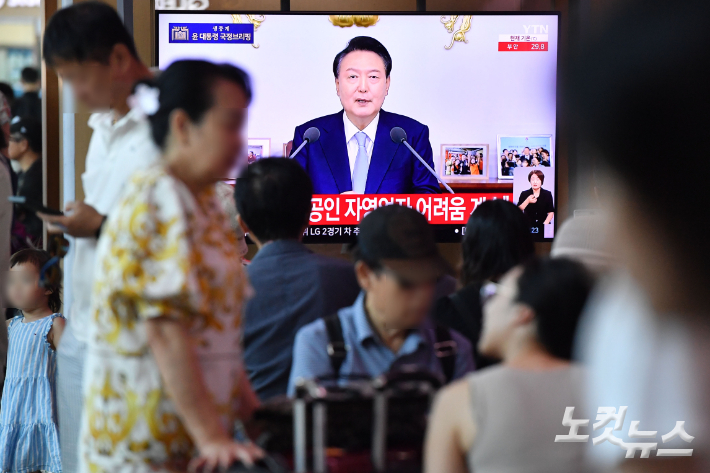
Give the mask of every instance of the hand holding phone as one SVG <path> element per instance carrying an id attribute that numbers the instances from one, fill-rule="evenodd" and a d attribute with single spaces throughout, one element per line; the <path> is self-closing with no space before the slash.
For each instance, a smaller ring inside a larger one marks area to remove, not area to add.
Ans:
<path id="1" fill-rule="evenodd" d="M 37 214 L 41 219 L 48 223 L 48 231 L 52 233 L 65 233 L 71 236 L 79 238 L 96 238 L 97 233 L 103 222 L 104 216 L 91 206 L 81 201 L 76 201 L 67 203 L 66 208 L 66 215 L 53 215 L 41 212 Z"/>
<path id="2" fill-rule="evenodd" d="M 14 204 L 16 204 L 36 214 L 41 213 L 48 215 L 64 215 L 61 211 L 38 205 L 28 202 L 26 196 L 9 196 L 8 200 Z"/>

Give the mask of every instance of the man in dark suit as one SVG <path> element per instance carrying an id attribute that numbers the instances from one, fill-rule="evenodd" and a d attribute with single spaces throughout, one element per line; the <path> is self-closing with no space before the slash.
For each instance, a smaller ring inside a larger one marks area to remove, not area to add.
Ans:
<path id="1" fill-rule="evenodd" d="M 344 108 L 340 112 L 315 119 L 296 127 L 292 148 L 297 148 L 303 141 L 303 134 L 310 127 L 318 128 L 321 134 L 318 142 L 305 146 L 294 158 L 306 171 L 312 180 L 315 194 L 336 194 L 348 192 L 360 194 L 392 193 L 440 193 L 438 181 L 404 145 L 393 142 L 390 137 L 390 130 L 394 127 L 400 127 L 405 130 L 408 142 L 432 168 L 434 167 L 428 127 L 410 118 L 382 110 L 382 105 L 389 89 L 392 60 L 386 48 L 378 41 L 370 37 L 360 36 L 352 39 L 344 50 L 337 54 L 333 63 L 336 91 Z"/>
<path id="2" fill-rule="evenodd" d="M 21 73 L 21 80 L 23 91 L 23 95 L 16 100 L 13 106 L 13 116 L 31 117 L 41 122 L 42 118 L 41 109 L 41 100 L 39 96 L 39 91 L 41 87 L 40 80 L 40 73 L 36 68 L 30 67 L 25 67 Z"/>
<path id="3" fill-rule="evenodd" d="M 304 170 L 292 160 L 279 158 L 259 160 L 247 167 L 244 175 L 237 180 L 235 196 L 239 222 L 260 249 L 246 270 L 256 294 L 246 303 L 244 315 L 244 358 L 252 386 L 262 401 L 286 393 L 292 361 L 294 337 L 300 328 L 322 317 L 334 314 L 341 308 L 352 305 L 360 291 L 352 264 L 345 261 L 314 254 L 300 242 L 309 219 L 311 209 L 312 185 Z"/>

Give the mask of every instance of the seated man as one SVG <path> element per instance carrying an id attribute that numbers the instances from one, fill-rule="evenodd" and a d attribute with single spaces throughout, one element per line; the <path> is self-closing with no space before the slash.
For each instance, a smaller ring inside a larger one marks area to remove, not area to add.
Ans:
<path id="1" fill-rule="evenodd" d="M 359 376 L 375 377 L 408 365 L 413 365 L 441 376 L 442 382 L 456 379 L 474 369 L 470 342 L 457 332 L 436 326 L 427 318 L 432 304 L 437 280 L 451 269 L 439 253 L 435 243 L 433 231 L 423 215 L 410 208 L 393 205 L 376 209 L 362 220 L 357 245 L 354 251 L 355 270 L 362 292 L 354 304 L 333 315 L 309 324 L 299 331 L 295 338 L 293 366 L 289 382 L 289 395 L 294 396 L 296 383 L 300 379 Z M 438 349 L 435 345 L 446 346 L 445 350 Z"/>
<path id="2" fill-rule="evenodd" d="M 298 330 L 305 325 L 353 303 L 359 291 L 353 267 L 349 262 L 313 254 L 300 241 L 308 224 L 311 208 L 312 184 L 304 169 L 293 160 L 275 158 L 259 160 L 247 167 L 242 177 L 237 180 L 235 195 L 239 223 L 260 249 L 246 270 L 257 295 L 246 303 L 243 323 L 246 366 L 253 388 L 261 400 L 285 394 L 292 362 L 293 342 Z"/>

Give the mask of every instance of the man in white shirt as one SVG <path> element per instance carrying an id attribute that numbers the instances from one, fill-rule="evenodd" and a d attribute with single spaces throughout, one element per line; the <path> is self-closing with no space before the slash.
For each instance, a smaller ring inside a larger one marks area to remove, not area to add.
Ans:
<path id="1" fill-rule="evenodd" d="M 89 321 L 96 246 L 102 223 L 116 204 L 124 186 L 135 171 L 155 163 L 160 153 L 152 141 L 150 125 L 141 113 L 130 109 L 127 101 L 137 81 L 151 78 L 151 73 L 138 57 L 133 41 L 115 10 L 105 4 L 86 2 L 60 10 L 48 22 L 43 42 L 44 58 L 48 67 L 53 67 L 63 80 L 71 84 L 77 99 L 93 110 L 110 110 L 91 115 L 89 124 L 93 132 L 86 159 L 86 169 L 81 178 L 86 199 L 82 202 L 69 202 L 66 207 L 66 215 L 57 217 L 42 215 L 50 230 L 63 232 L 76 237 L 73 273 L 70 280 L 73 301 L 66 330 L 58 350 L 58 406 L 63 469 L 70 472 L 77 471 L 78 437 L 81 423 L 83 366 L 86 347 L 86 329 Z"/>
<path id="2" fill-rule="evenodd" d="M 2 165 L 0 165 L 0 290 L 0 314 L 5 314 L 4 297 L 5 297 L 6 277 L 9 268 L 10 246 L 10 232 L 12 221 L 12 205 L 8 199 L 12 194 L 12 190 L 11 179 L 8 170 Z M 6 324 L 0 322 L 0 387 L 4 383 L 5 363 L 8 345 L 8 340 Z"/>
<path id="3" fill-rule="evenodd" d="M 393 142 L 389 135 L 393 127 L 398 127 L 404 130 L 411 145 L 433 170 L 433 156 L 428 127 L 408 117 L 384 111 L 382 106 L 389 89 L 392 60 L 386 48 L 373 37 L 360 36 L 351 39 L 346 48 L 336 55 L 333 65 L 336 89 L 343 108 L 340 112 L 317 118 L 297 127 L 293 141 L 293 149 L 298 148 L 303 141 L 304 132 L 313 126 L 321 132 L 319 141 L 303 148 L 294 158 L 308 173 L 314 187 L 314 194 L 336 194 L 348 192 L 365 194 L 439 193 L 437 178 L 402 144 Z"/>

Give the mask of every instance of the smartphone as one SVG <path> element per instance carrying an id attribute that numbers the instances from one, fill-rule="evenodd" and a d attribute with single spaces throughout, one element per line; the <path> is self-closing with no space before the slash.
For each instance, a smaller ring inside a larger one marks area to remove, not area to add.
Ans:
<path id="1" fill-rule="evenodd" d="M 34 205 L 27 202 L 26 197 L 22 196 L 9 196 L 8 199 L 11 203 L 19 205 L 30 211 L 34 213 L 43 213 L 49 215 L 63 215 L 63 212 L 53 209 L 39 205 Z"/>

